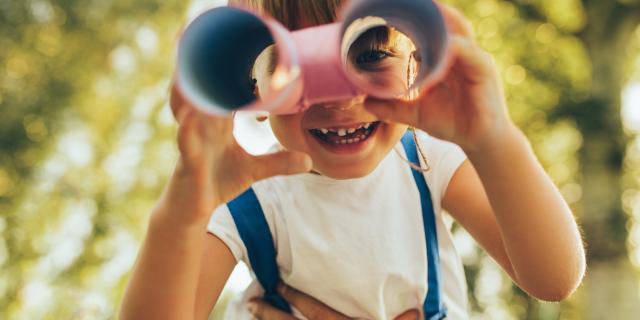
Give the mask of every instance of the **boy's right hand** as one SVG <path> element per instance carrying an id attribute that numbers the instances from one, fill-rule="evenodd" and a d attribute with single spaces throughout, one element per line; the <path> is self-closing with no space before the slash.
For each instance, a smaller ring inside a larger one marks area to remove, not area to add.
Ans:
<path id="1" fill-rule="evenodd" d="M 262 156 L 252 156 L 240 147 L 233 136 L 233 119 L 232 115 L 221 117 L 208 115 L 198 110 L 187 102 L 174 84 L 172 88 L 170 105 L 173 113 L 179 124 L 177 139 L 180 157 L 173 175 L 165 191 L 158 207 L 159 213 L 170 216 L 171 220 L 177 223 L 192 225 L 206 224 L 215 208 L 231 200 L 247 189 L 253 182 L 273 176 L 297 174 L 310 171 L 312 166 L 310 157 L 304 153 L 288 151 L 284 151 Z"/>

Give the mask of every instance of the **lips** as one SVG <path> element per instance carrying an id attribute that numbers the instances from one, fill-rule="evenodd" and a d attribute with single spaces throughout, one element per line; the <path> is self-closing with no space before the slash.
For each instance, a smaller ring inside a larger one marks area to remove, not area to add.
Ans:
<path id="1" fill-rule="evenodd" d="M 331 146 L 354 145 L 360 144 L 368 140 L 376 130 L 380 123 L 381 122 L 368 122 L 342 127 L 316 128 L 308 130 L 315 138 L 324 144 Z"/>

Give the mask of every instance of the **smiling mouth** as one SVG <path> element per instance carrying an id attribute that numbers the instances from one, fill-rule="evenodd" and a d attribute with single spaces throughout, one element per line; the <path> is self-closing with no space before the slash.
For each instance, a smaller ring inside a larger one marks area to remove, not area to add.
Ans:
<path id="1" fill-rule="evenodd" d="M 375 122 L 363 123 L 347 127 L 316 128 L 308 130 L 313 136 L 322 142 L 331 146 L 354 145 L 360 144 L 368 140 L 373 134 L 381 123 L 377 121 Z"/>

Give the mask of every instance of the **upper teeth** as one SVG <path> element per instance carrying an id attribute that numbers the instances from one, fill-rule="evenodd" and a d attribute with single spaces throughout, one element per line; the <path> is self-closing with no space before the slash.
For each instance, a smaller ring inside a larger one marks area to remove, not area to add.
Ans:
<path id="1" fill-rule="evenodd" d="M 352 134 L 356 132 L 357 130 L 361 128 L 368 129 L 371 125 L 371 123 L 366 123 L 360 125 L 356 127 L 348 128 L 333 128 L 329 129 L 325 128 L 322 128 L 316 129 L 322 132 L 324 134 L 331 132 L 335 133 L 339 136 L 345 136 L 348 132 L 348 134 Z"/>

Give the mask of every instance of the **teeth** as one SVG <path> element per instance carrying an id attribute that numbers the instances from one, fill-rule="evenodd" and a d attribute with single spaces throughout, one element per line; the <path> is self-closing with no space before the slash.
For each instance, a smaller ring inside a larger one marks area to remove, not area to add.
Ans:
<path id="1" fill-rule="evenodd" d="M 350 139 L 339 140 L 336 144 L 353 143 L 348 140 L 360 139 L 357 141 L 353 141 L 356 142 L 366 139 L 366 138 L 370 132 L 368 129 L 372 126 L 372 123 L 365 123 L 353 128 L 319 128 L 314 130 L 325 135 L 332 133 L 337 135 L 340 137 L 344 137 L 348 134 L 352 135 L 360 129 L 364 128 L 365 131 L 364 134 L 358 134 L 355 138 L 353 137 Z"/>

